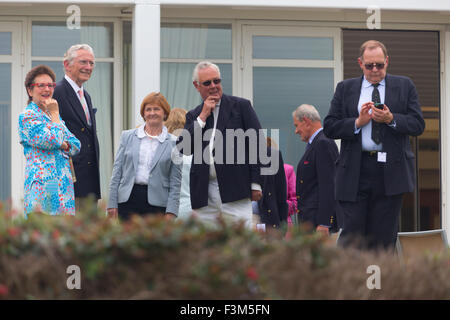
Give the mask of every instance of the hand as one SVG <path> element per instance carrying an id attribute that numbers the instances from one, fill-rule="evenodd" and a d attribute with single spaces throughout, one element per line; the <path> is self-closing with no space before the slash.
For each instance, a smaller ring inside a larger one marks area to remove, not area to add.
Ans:
<path id="1" fill-rule="evenodd" d="M 51 114 L 57 113 L 58 114 L 59 114 L 59 110 L 58 103 L 55 99 L 51 98 L 47 99 L 42 102 L 44 109 L 47 112 Z"/>
<path id="2" fill-rule="evenodd" d="M 70 149 L 70 145 L 68 143 L 64 141 L 61 146 L 61 149 L 65 151 L 68 151 Z"/>
<path id="3" fill-rule="evenodd" d="M 359 116 L 356 120 L 356 127 L 359 128 L 360 128 L 366 125 L 371 119 L 371 115 L 369 114 L 369 110 L 372 108 L 373 104 L 372 102 L 367 102 L 362 105 L 361 108 L 359 115 Z"/>
<path id="4" fill-rule="evenodd" d="M 383 105 L 383 109 L 382 110 L 377 108 L 373 106 L 372 109 L 372 119 L 377 122 L 381 123 L 385 123 L 388 124 L 392 122 L 393 118 L 393 114 L 391 113 L 389 108 L 385 105 Z"/>
<path id="5" fill-rule="evenodd" d="M 165 216 L 164 216 L 166 220 L 174 220 L 177 216 L 175 214 L 168 212 L 166 212 Z"/>
<path id="6" fill-rule="evenodd" d="M 202 110 L 199 116 L 202 121 L 205 122 L 206 122 L 206 120 L 214 109 L 215 109 L 216 104 L 220 99 L 221 98 L 217 95 L 210 95 L 212 96 L 208 96 L 205 101 L 204 101 Z"/>
<path id="7" fill-rule="evenodd" d="M 251 199 L 253 201 L 259 201 L 262 197 L 262 192 L 258 190 L 252 190 L 252 194 Z"/>
<path id="8" fill-rule="evenodd" d="M 107 211 L 108 217 L 113 218 L 117 218 L 118 216 L 118 208 L 108 208 Z"/>
<path id="9" fill-rule="evenodd" d="M 320 233 L 322 237 L 323 236 L 329 236 L 329 228 L 324 226 L 320 226 L 320 225 L 316 227 L 316 232 Z"/>

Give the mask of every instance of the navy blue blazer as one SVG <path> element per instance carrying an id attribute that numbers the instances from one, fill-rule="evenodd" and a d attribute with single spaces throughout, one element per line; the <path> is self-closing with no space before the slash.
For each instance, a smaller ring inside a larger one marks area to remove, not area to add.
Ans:
<path id="1" fill-rule="evenodd" d="M 333 140 L 326 137 L 322 130 L 317 134 L 309 148 L 303 155 L 297 166 L 297 179 L 296 188 L 298 215 L 302 222 L 310 221 L 315 227 L 321 225 L 333 227 L 336 223 L 336 203 L 334 195 L 334 191 L 335 163 L 338 157 L 338 150 L 336 144 Z"/>
<path id="2" fill-rule="evenodd" d="M 409 141 L 409 136 L 417 136 L 423 133 L 425 125 L 420 106 L 416 89 L 412 81 L 407 77 L 387 74 L 385 78 L 386 83 L 385 104 L 392 113 L 396 124 L 395 128 L 383 123 L 381 130 L 381 141 L 383 145 L 383 151 L 387 153 L 386 164 L 384 168 L 384 176 L 385 192 L 387 196 L 400 194 L 413 191 L 415 182 L 414 156 Z M 324 120 L 324 133 L 331 139 L 341 139 L 341 148 L 336 170 L 336 185 L 335 192 L 337 201 L 356 201 L 358 189 L 362 151 L 361 132 L 355 134 L 355 121 L 359 115 L 358 105 L 363 77 L 344 80 L 337 85 L 335 94 L 331 102 L 331 106 L 328 114 Z"/>
<path id="3" fill-rule="evenodd" d="M 64 77 L 57 85 L 54 91 L 53 98 L 58 101 L 60 115 L 70 132 L 76 136 L 81 143 L 81 149 L 79 154 L 73 157 L 73 163 L 77 180 L 74 185 L 75 193 L 75 197 L 85 197 L 92 193 L 98 198 L 101 198 L 100 187 L 99 156 L 99 145 L 98 141 L 95 114 L 90 96 L 85 89 L 84 94 L 88 107 L 92 126 L 88 125 L 83 108 L 74 90 L 67 80 Z M 92 172 L 98 173 L 93 175 Z"/>
<path id="4" fill-rule="evenodd" d="M 267 224 L 265 226 L 278 228 L 282 222 L 286 222 L 288 214 L 287 195 L 287 185 L 283 159 L 280 151 L 275 149 L 268 148 L 268 156 L 273 152 L 278 153 L 278 171 L 272 175 L 262 175 L 262 190 L 263 196 L 258 202 L 259 214 L 261 223 Z M 270 165 L 263 165 L 268 167 Z"/>
<path id="5" fill-rule="evenodd" d="M 215 160 L 215 166 L 221 199 L 223 203 L 231 202 L 247 198 L 251 198 L 251 183 L 257 183 L 261 185 L 260 176 L 260 167 L 259 156 L 254 163 L 249 161 L 249 151 L 256 146 L 252 142 L 252 148 L 248 140 L 246 141 L 242 150 L 238 150 L 236 138 L 235 140 L 234 147 L 231 154 L 227 154 L 226 146 L 227 142 L 226 129 L 241 129 L 245 131 L 249 129 L 256 129 L 256 137 L 261 126 L 257 116 L 249 100 L 233 96 L 222 95 L 216 130 L 220 131 L 223 137 L 222 146 L 223 162 Z M 191 137 L 190 148 L 184 148 L 183 143 L 189 143 L 183 140 L 182 134 L 177 141 L 178 148 L 183 154 L 188 155 L 194 154 L 190 172 L 190 188 L 191 204 L 193 209 L 197 209 L 208 205 L 209 165 L 205 162 L 204 155 L 209 155 L 209 151 L 204 149 L 209 148 L 209 140 L 203 141 L 203 136 L 206 130 L 214 128 L 213 113 L 208 117 L 205 127 L 201 128 L 196 119 L 200 115 L 203 105 L 203 103 L 187 113 L 186 118 L 185 128 L 189 133 Z M 244 154 L 245 158 L 244 163 L 238 163 L 235 161 Z M 194 132 L 201 138 L 195 143 L 195 139 Z M 234 163 L 228 163 L 227 159 L 232 159 Z M 216 141 L 215 148 L 220 147 Z M 199 152 L 195 152 L 195 148 L 197 148 Z"/>

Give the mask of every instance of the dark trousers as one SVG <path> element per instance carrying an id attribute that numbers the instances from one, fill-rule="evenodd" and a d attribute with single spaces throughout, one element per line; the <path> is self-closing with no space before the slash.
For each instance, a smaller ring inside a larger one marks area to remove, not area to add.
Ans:
<path id="1" fill-rule="evenodd" d="M 361 163 L 361 170 L 360 175 L 359 188 L 356 202 L 339 201 L 342 232 L 339 239 L 339 245 L 344 246 L 355 245 L 362 249 L 378 249 L 382 248 L 386 249 L 391 248 L 395 245 L 398 229 L 398 223 L 402 201 L 402 194 L 391 196 L 386 196 L 385 193 L 383 168 L 385 164 L 377 161 L 377 154 L 371 155 L 367 152 L 363 152 Z"/>
<path id="2" fill-rule="evenodd" d="M 127 202 L 118 204 L 118 215 L 121 220 L 128 220 L 132 214 L 146 215 L 151 214 L 166 213 L 166 207 L 161 207 L 150 205 L 148 201 L 147 191 L 148 187 L 147 185 L 140 185 L 134 184 L 133 188 L 129 198 Z"/>

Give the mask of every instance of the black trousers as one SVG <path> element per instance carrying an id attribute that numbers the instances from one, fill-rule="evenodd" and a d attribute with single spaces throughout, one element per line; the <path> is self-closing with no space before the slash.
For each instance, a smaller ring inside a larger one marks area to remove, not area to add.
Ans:
<path id="1" fill-rule="evenodd" d="M 368 152 L 362 153 L 359 187 L 356 202 L 339 201 L 340 209 L 340 214 L 342 231 L 339 240 L 339 245 L 345 247 L 351 245 L 355 245 L 362 249 L 387 249 L 395 247 L 398 229 L 398 223 L 402 201 L 402 194 L 390 196 L 385 196 L 384 177 L 383 169 L 385 164 L 377 161 L 377 154 L 370 155 Z"/>
<path id="2" fill-rule="evenodd" d="M 147 185 L 140 185 L 134 184 L 133 188 L 129 198 L 127 202 L 118 204 L 118 215 L 121 220 L 128 220 L 132 214 L 146 215 L 151 214 L 166 213 L 166 207 L 161 207 L 150 205 L 148 201 L 147 191 L 148 187 Z"/>

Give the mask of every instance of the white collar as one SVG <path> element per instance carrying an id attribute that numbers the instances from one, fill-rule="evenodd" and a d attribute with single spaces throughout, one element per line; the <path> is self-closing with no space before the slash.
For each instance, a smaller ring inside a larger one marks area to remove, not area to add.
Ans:
<path id="1" fill-rule="evenodd" d="M 157 136 L 152 136 L 147 134 L 144 129 L 145 125 L 146 124 L 144 124 L 137 128 L 137 137 L 141 139 L 147 137 L 151 138 L 156 139 L 161 143 L 163 143 L 166 139 L 168 132 L 167 128 L 163 124 L 162 133 Z"/>
<path id="2" fill-rule="evenodd" d="M 372 85 L 372 83 L 371 83 L 367 80 L 365 76 L 364 75 L 363 80 L 362 87 L 365 88 L 371 87 Z M 380 87 L 381 86 L 385 86 L 385 78 L 383 78 L 383 80 L 379 82 Z"/>
<path id="3" fill-rule="evenodd" d="M 65 73 L 65 78 L 69 83 L 77 94 L 78 94 L 79 90 L 82 90 L 83 92 L 83 88 L 82 86 L 80 87 L 66 74 Z"/>

